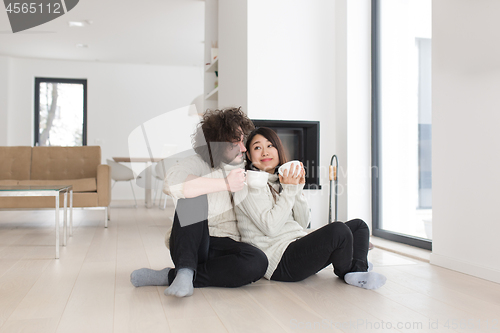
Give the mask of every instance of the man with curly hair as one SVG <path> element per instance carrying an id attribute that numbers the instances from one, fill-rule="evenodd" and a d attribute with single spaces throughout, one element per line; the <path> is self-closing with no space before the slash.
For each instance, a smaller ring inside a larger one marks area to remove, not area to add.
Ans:
<path id="1" fill-rule="evenodd" d="M 265 274 L 268 264 L 267 258 L 262 251 L 248 244 L 240 242 L 240 236 L 233 207 L 233 193 L 243 189 L 245 178 L 243 166 L 246 149 L 244 139 L 254 128 L 253 122 L 238 108 L 230 108 L 222 110 L 206 111 L 193 136 L 193 145 L 196 155 L 187 158 L 167 171 L 163 191 L 172 196 L 176 202 L 176 210 L 171 231 L 166 237 L 166 244 L 170 249 L 171 255 L 175 268 L 168 268 L 158 271 L 145 268 L 134 271 L 131 275 L 131 282 L 136 287 L 150 285 L 169 285 L 164 294 L 181 297 L 193 295 L 193 288 L 212 286 L 227 287 L 237 287 L 257 281 Z"/>

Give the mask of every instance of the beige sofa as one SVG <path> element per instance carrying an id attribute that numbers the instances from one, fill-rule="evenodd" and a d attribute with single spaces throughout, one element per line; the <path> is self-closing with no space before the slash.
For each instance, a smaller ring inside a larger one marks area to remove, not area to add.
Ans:
<path id="1" fill-rule="evenodd" d="M 73 207 L 101 207 L 105 209 L 105 225 L 107 228 L 108 209 L 111 199 L 111 172 L 109 166 L 101 164 L 101 150 L 99 146 L 68 147 L 37 147 L 20 146 L 16 147 L 0 147 L 0 186 L 23 185 L 73 185 Z M 54 208 L 54 199 L 50 197 L 0 197 L 0 209 L 33 208 Z M 62 208 L 64 200 L 60 200 Z"/>

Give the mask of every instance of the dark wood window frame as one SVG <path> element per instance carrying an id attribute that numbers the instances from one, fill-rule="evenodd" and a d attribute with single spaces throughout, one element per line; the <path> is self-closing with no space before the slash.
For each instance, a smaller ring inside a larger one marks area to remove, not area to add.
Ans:
<path id="1" fill-rule="evenodd" d="M 34 116 L 34 146 L 37 146 L 39 142 L 40 128 L 39 129 L 40 115 L 40 83 L 46 83 L 44 82 L 55 83 L 82 84 L 84 96 L 83 97 L 83 115 L 82 142 L 82 146 L 87 146 L 87 79 L 78 79 L 58 78 L 54 78 L 36 77 L 35 80 Z"/>

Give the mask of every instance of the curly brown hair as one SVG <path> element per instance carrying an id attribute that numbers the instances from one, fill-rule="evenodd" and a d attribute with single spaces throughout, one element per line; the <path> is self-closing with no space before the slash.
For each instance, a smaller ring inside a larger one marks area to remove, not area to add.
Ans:
<path id="1" fill-rule="evenodd" d="M 221 162 L 224 161 L 224 154 L 229 145 L 240 140 L 242 133 L 245 137 L 255 128 L 252 122 L 240 108 L 230 108 L 211 110 L 207 110 L 197 127 L 196 131 L 192 136 L 193 147 L 196 153 L 200 155 L 205 162 L 209 164 L 212 168 L 219 167 Z"/>

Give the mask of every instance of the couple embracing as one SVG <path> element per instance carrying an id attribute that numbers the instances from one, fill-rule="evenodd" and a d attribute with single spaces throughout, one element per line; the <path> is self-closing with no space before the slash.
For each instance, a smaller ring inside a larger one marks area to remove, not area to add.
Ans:
<path id="1" fill-rule="evenodd" d="M 359 219 L 344 222 L 334 222 L 309 233 L 305 231 L 310 222 L 310 211 L 303 192 L 305 181 L 305 171 L 302 164 L 295 163 L 280 174 L 277 169 L 287 161 L 282 143 L 274 131 L 264 127 L 256 129 L 250 119 L 237 107 L 222 110 L 206 111 L 193 137 L 193 144 L 196 155 L 185 159 L 167 171 L 163 191 L 174 198 L 176 208 L 172 228 L 165 238 L 175 267 L 158 270 L 143 268 L 132 272 L 131 281 L 134 286 L 168 286 L 164 294 L 182 297 L 193 295 L 193 288 L 213 286 L 220 287 L 237 287 L 252 283 L 263 277 L 270 280 L 291 282 L 300 281 L 332 264 L 336 275 L 350 285 L 368 289 L 375 289 L 383 285 L 386 279 L 383 275 L 373 272 L 367 260 L 369 241 L 369 230 L 365 222 Z M 263 187 L 255 188 L 245 184 L 245 170 L 268 172 L 268 183 Z"/>

